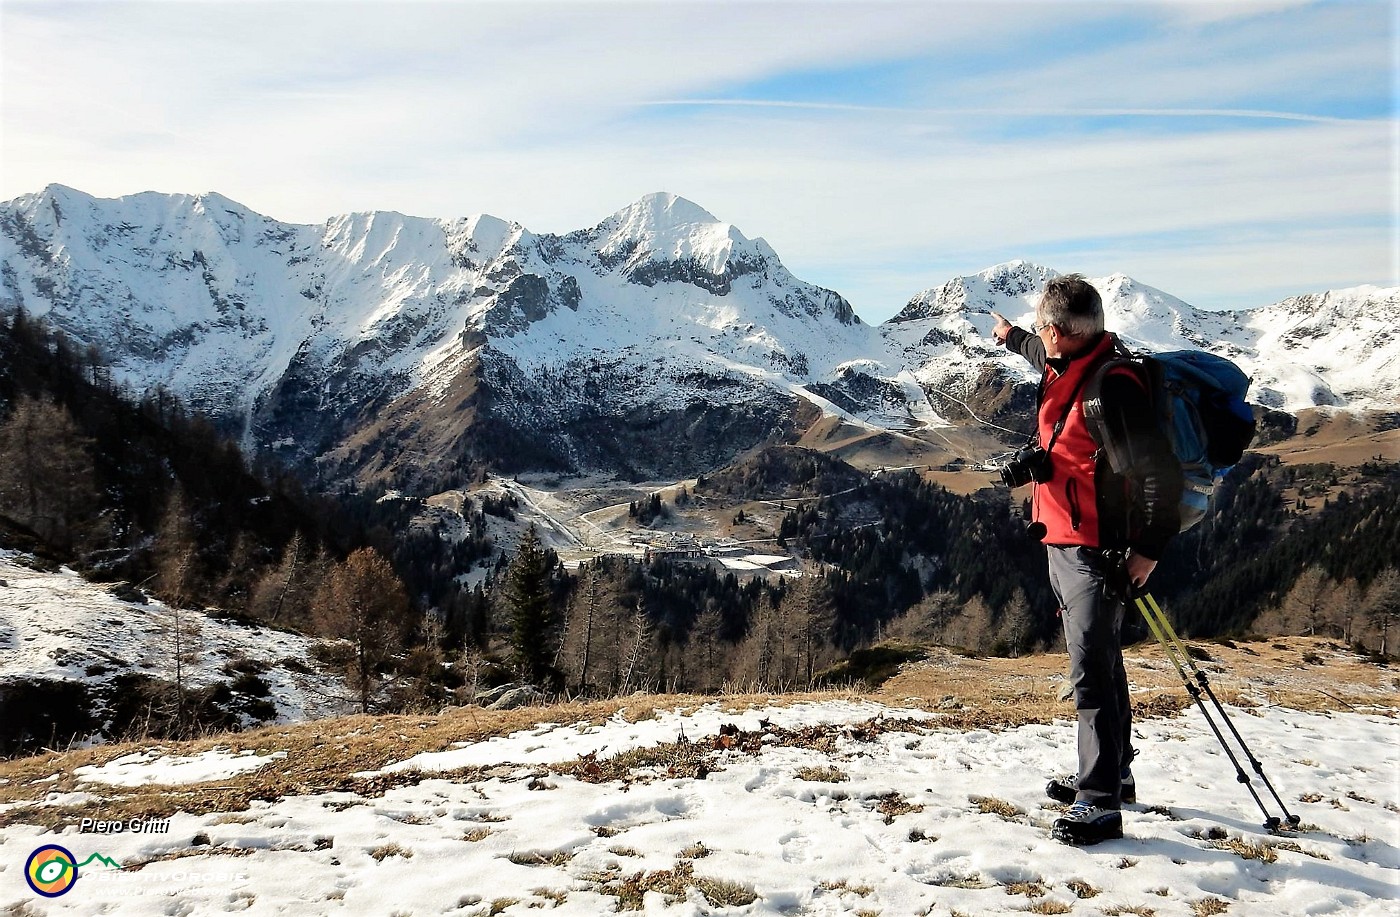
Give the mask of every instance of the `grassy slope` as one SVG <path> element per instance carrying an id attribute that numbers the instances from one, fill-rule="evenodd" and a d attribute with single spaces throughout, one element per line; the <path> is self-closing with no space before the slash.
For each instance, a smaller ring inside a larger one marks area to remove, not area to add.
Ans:
<path id="1" fill-rule="evenodd" d="M 40 805 L 51 793 L 102 792 L 104 818 L 165 817 L 178 810 L 191 813 L 241 812 L 255 800 L 342 790 L 370 796 L 426 778 L 415 772 L 361 778 L 353 776 L 420 753 L 445 750 L 457 743 L 510 734 L 545 723 L 601 722 L 618 714 L 636 722 L 673 709 L 693 709 L 716 702 L 738 709 L 838 698 L 872 700 L 903 708 L 917 707 L 941 713 L 939 724 L 952 729 L 1005 728 L 1073 717 L 1072 703 L 1058 699 L 1068 662 L 1063 654 L 1044 654 L 1018 659 L 964 657 L 935 648 L 924 661 L 910 664 L 877 690 L 778 695 L 748 694 L 707 697 L 688 695 L 650 695 L 499 711 L 455 707 L 431 716 L 355 716 L 220 735 L 183 743 L 113 745 L 0 762 L 0 827 L 20 823 L 59 827 L 91 811 L 91 803 Z M 1400 671 L 1367 663 L 1334 641 L 1297 637 L 1230 646 L 1201 644 L 1211 660 L 1202 662 L 1223 701 L 1245 707 L 1276 704 L 1305 710 L 1400 709 Z M 122 788 L 83 784 L 73 774 L 75 769 L 154 749 L 177 757 L 217 748 L 265 754 L 283 750 L 289 754 L 250 774 L 211 784 Z M 1190 702 L 1159 647 L 1154 644 L 1129 648 L 1128 667 L 1139 718 L 1176 715 Z M 483 768 L 432 776 L 480 779 Z M 691 736 L 691 742 L 706 743 L 714 737 Z"/>

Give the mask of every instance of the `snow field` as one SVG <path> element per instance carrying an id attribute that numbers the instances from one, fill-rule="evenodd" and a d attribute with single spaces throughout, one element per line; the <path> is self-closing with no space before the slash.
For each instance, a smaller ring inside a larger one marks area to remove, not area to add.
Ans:
<path id="1" fill-rule="evenodd" d="M 98 689 L 125 672 L 140 672 L 172 681 L 174 662 L 168 639 L 175 622 L 172 610 L 153 598 L 147 605 L 124 601 L 65 567 L 55 574 L 36 570 L 20 563 L 21 554 L 0 550 L 0 679 L 48 679 L 80 682 Z M 352 708 L 348 691 L 339 679 L 321 673 L 310 654 L 313 638 L 265 627 L 251 627 L 185 610 L 182 615 L 184 625 L 197 628 L 198 659 L 185 670 L 191 686 L 199 687 L 230 678 L 220 670 L 228 661 L 245 657 L 267 665 L 259 675 L 268 685 L 278 712 L 274 722 L 290 722 L 347 712 Z M 290 659 L 299 664 L 295 670 L 280 664 Z"/>
<path id="2" fill-rule="evenodd" d="M 1050 900 L 1081 915 L 1144 905 L 1161 917 L 1192 914 L 1192 903 L 1218 897 L 1234 915 L 1393 915 L 1400 895 L 1400 806 L 1393 718 L 1371 714 L 1311 714 L 1282 709 L 1231 714 L 1304 830 L 1272 839 L 1260 827 L 1261 818 L 1197 713 L 1139 723 L 1137 776 L 1141 803 L 1125 813 L 1125 839 L 1078 850 L 1049 840 L 1044 780 L 1074 760 L 1074 724 L 957 732 L 910 725 L 866 741 L 840 737 L 834 754 L 771 742 L 757 754 L 718 751 L 706 779 L 638 778 L 632 783 L 591 783 L 549 772 L 542 764 L 676 741 L 680 730 L 708 748 L 720 724 L 755 730 L 767 718 L 775 729 L 903 717 L 907 713 L 867 703 L 835 701 L 739 714 L 714 705 L 690 715 L 670 714 L 634 724 L 617 718 L 599 726 L 549 725 L 389 766 L 422 770 L 426 778 L 373 799 L 341 793 L 281 799 L 232 815 L 174 816 L 169 835 L 80 835 L 72 825 L 57 836 L 19 825 L 0 831 L 6 901 L 23 896 L 17 866 L 40 843 L 62 843 L 81 859 L 97 850 L 125 864 L 163 855 L 188 854 L 195 836 L 209 844 L 193 857 L 154 862 L 135 872 L 87 869 L 73 892 L 51 902 L 28 896 L 35 913 L 134 914 L 526 914 L 590 915 L 614 912 L 620 880 L 690 862 L 696 876 L 741 884 L 757 895 L 749 904 L 716 905 L 693 887 L 681 898 L 646 892 L 643 914 L 848 914 L 863 910 L 890 915 L 1019 913 Z M 1280 844 L 1269 863 L 1215 847 L 1215 843 Z M 434 777 L 434 769 L 492 764 L 487 779 Z M 981 798 L 1004 803 L 1009 817 L 982 811 Z M 149 761 L 149 769 L 168 772 L 172 762 Z"/>
<path id="3" fill-rule="evenodd" d="M 100 766 L 86 766 L 75 769 L 74 773 L 84 781 L 122 787 L 135 787 L 151 784 L 188 784 L 227 779 L 257 769 L 278 758 L 286 758 L 286 752 L 278 752 L 265 756 L 258 756 L 248 752 L 235 755 L 217 748 L 193 756 L 179 757 L 158 754 L 158 748 L 117 758 Z"/>

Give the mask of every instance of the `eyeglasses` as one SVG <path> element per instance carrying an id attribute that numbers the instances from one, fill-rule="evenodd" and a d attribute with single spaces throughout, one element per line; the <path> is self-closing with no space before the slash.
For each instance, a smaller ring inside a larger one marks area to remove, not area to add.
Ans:
<path id="1" fill-rule="evenodd" d="M 1038 334 L 1046 328 L 1050 327 L 1051 323 L 1043 322 L 1037 320 L 1031 325 L 1031 334 Z"/>

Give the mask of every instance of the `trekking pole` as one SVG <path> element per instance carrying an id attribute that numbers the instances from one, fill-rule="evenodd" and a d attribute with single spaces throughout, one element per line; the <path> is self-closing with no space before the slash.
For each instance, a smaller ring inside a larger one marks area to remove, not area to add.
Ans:
<path id="1" fill-rule="evenodd" d="M 1204 702 L 1201 689 L 1190 678 L 1177 657 L 1178 649 L 1171 644 L 1158 621 L 1154 619 L 1142 597 L 1136 595 L 1133 600 L 1154 635 L 1163 648 L 1166 655 L 1177 671 L 1185 687 L 1196 703 L 1206 721 L 1235 769 L 1237 781 L 1245 786 L 1265 817 L 1264 827 L 1270 831 L 1277 830 L 1279 819 L 1271 815 L 1225 737 L 1215 722 Z"/>
<path id="2" fill-rule="evenodd" d="M 1209 698 L 1244 753 L 1251 766 L 1281 809 L 1289 825 L 1295 828 L 1300 822 L 1300 817 L 1289 812 L 1286 805 L 1264 771 L 1262 764 L 1254 755 L 1234 724 L 1227 715 L 1221 703 L 1211 687 L 1206 673 L 1198 667 L 1182 643 L 1171 624 L 1151 595 L 1144 593 L 1143 597 L 1152 611 L 1157 617 L 1164 632 L 1178 648 L 1199 685 Z M 1266 826 L 1273 830 L 1279 826 L 1278 819 L 1272 817 Z"/>

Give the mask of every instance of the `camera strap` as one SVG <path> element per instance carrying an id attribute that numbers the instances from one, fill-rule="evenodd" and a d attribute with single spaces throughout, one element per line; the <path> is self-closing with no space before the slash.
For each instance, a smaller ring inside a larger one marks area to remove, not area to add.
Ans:
<path id="1" fill-rule="evenodd" d="M 1074 389 L 1063 413 L 1052 429 L 1052 436 L 1044 448 L 1047 454 L 1051 451 L 1067 423 L 1069 416 L 1078 400 L 1092 373 L 1084 373 L 1076 384 Z M 1040 403 L 1043 404 L 1044 392 L 1046 384 L 1043 376 L 1038 397 L 1038 415 Z"/>

